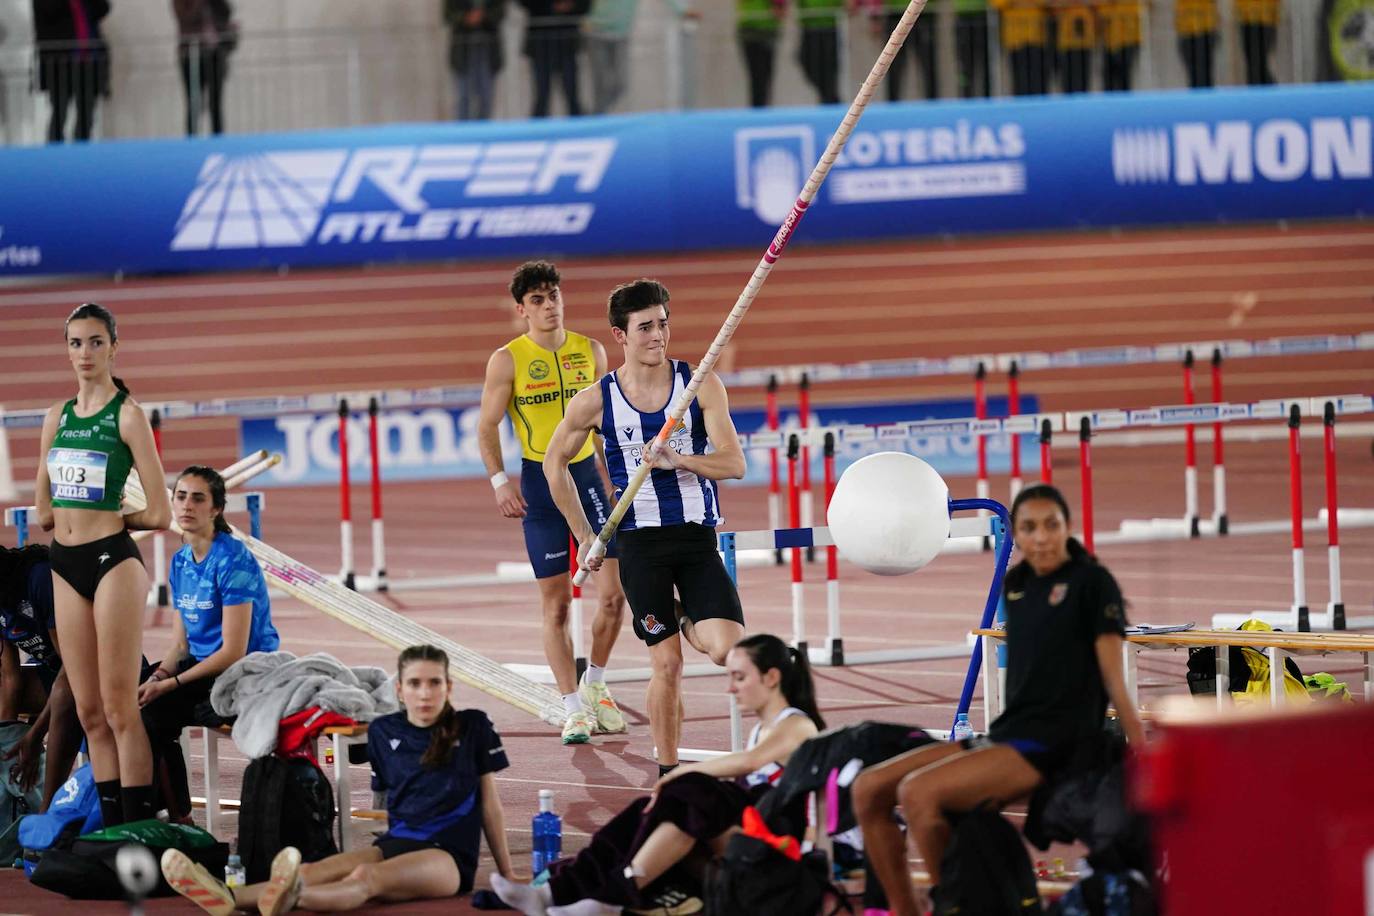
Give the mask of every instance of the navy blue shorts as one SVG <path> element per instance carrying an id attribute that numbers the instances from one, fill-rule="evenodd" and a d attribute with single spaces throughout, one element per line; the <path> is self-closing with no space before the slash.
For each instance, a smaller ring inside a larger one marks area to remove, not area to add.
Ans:
<path id="1" fill-rule="evenodd" d="M 522 522 L 527 551 L 537 579 L 569 574 L 571 561 L 569 556 L 570 530 L 549 491 L 541 463 L 523 459 L 521 476 L 521 493 L 526 503 L 526 515 Z M 609 516 L 612 505 L 608 499 L 594 456 L 570 465 L 569 469 L 581 500 L 584 512 L 593 529 L 599 532 Z M 616 538 L 612 537 L 606 557 L 616 559 Z"/>

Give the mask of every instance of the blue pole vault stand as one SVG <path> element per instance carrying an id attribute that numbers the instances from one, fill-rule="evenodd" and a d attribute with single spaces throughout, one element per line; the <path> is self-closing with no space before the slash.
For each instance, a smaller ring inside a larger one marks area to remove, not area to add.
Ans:
<path id="1" fill-rule="evenodd" d="M 984 509 L 993 512 L 997 518 L 993 526 L 995 553 L 994 573 L 979 628 L 986 629 L 991 626 L 995 615 L 1004 618 L 1005 612 L 1002 606 L 1002 587 L 1010 557 L 1012 541 L 1009 535 L 1011 526 L 1007 508 L 998 501 L 984 498 L 950 500 L 949 505 L 950 512 Z M 967 713 L 971 703 L 974 687 L 980 672 L 982 660 L 982 640 L 975 640 L 965 681 L 956 710 L 955 722 L 960 714 Z M 999 648 L 999 667 L 1005 667 L 1005 653 Z"/>

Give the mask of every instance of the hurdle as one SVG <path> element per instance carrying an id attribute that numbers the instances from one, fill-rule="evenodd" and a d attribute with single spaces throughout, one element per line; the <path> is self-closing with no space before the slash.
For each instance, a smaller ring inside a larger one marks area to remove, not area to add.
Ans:
<path id="1" fill-rule="evenodd" d="M 1342 591 L 1339 540 L 1339 527 L 1342 522 L 1351 527 L 1368 527 L 1374 524 L 1374 510 L 1341 508 L 1338 504 L 1335 442 L 1337 416 L 1374 412 L 1374 398 L 1362 394 L 1279 402 L 1284 409 L 1288 431 L 1290 499 L 1290 517 L 1287 528 L 1291 532 L 1293 600 L 1287 611 L 1258 610 L 1248 614 L 1215 614 L 1212 619 L 1213 629 L 1233 629 L 1249 618 L 1260 619 L 1274 626 L 1285 626 L 1303 632 L 1319 629 L 1343 630 L 1374 627 L 1374 616 L 1347 618 Z M 1322 418 L 1322 431 L 1325 505 L 1314 520 L 1306 518 L 1303 509 L 1300 440 L 1303 415 Z M 1328 577 L 1329 599 L 1324 613 L 1311 613 L 1308 606 L 1306 581 L 1304 533 L 1308 530 L 1327 531 Z M 1232 525 L 1232 530 L 1245 527 Z"/>

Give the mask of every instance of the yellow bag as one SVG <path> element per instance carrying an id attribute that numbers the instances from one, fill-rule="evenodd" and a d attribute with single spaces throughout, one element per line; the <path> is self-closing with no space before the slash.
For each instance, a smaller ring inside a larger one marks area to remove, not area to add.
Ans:
<path id="1" fill-rule="evenodd" d="M 1268 702 L 1270 691 L 1270 668 L 1269 657 L 1264 652 L 1248 647 L 1242 647 L 1242 653 L 1249 668 L 1249 682 L 1245 690 L 1233 694 L 1237 702 L 1249 702 L 1253 701 Z M 1283 687 L 1284 701 L 1301 704 L 1311 703 L 1312 699 L 1300 674 L 1295 675 L 1293 669 L 1297 666 L 1285 664 Z M 1273 627 L 1264 621 L 1252 618 L 1244 622 L 1238 629 L 1248 631 L 1273 632 Z"/>

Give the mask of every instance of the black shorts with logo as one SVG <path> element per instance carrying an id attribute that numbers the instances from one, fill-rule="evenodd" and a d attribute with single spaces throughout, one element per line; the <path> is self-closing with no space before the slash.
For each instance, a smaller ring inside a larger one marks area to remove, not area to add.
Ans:
<path id="1" fill-rule="evenodd" d="M 53 572 L 69 585 L 82 597 L 88 601 L 93 601 L 100 582 L 106 574 L 127 559 L 134 558 L 143 563 L 138 547 L 127 530 L 85 544 L 70 546 L 61 544 L 55 538 L 50 545 L 50 565 Z"/>
<path id="2" fill-rule="evenodd" d="M 741 605 L 735 585 L 731 580 L 717 551 L 717 541 L 714 529 L 695 523 L 619 531 L 618 535 L 621 584 L 632 612 L 635 634 L 650 647 L 679 633 L 674 607 L 674 590 L 681 599 L 685 615 L 694 622 L 719 618 L 744 623 Z"/>

